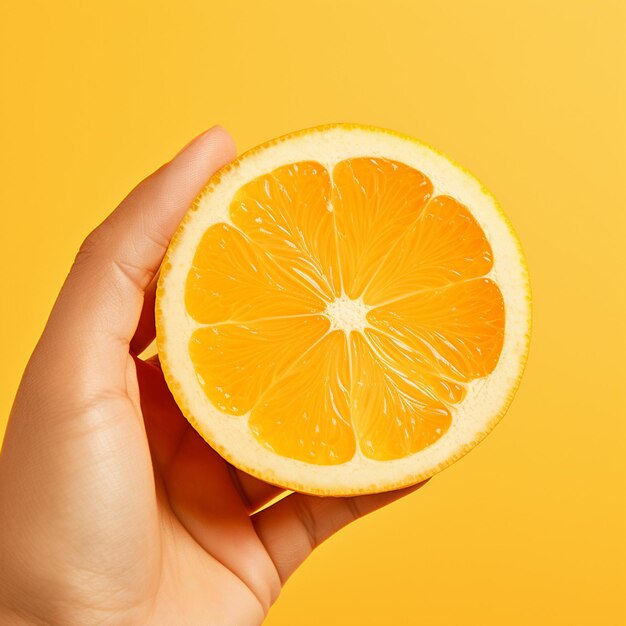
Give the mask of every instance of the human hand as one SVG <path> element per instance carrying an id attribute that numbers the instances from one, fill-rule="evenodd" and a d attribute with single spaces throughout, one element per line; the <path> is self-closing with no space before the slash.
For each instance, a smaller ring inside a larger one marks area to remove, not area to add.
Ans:
<path id="1" fill-rule="evenodd" d="M 0 622 L 10 624 L 260 624 L 288 577 L 319 543 L 353 520 L 414 490 L 420 485 L 394 492 L 349 498 L 324 498 L 294 493 L 258 513 L 258 509 L 283 491 L 277 487 L 258 480 L 230 466 L 202 440 L 180 413 L 165 384 L 156 356 L 145 361 L 137 357 L 154 338 L 154 304 L 156 276 L 171 235 L 207 179 L 236 155 L 233 141 L 224 129 L 213 126 L 135 188 L 120 205 L 84 242 L 58 297 L 44 331 L 27 366 L 14 403 L 0 459 Z"/>

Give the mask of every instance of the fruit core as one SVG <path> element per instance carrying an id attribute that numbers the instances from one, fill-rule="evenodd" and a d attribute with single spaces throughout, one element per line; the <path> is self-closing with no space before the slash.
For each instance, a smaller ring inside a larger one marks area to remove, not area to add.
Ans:
<path id="1" fill-rule="evenodd" d="M 343 295 L 330 302 L 327 306 L 325 312 L 331 323 L 331 330 L 341 330 L 348 334 L 353 331 L 364 332 L 367 325 L 366 315 L 369 309 L 364 303 L 361 298 L 353 299 Z"/>

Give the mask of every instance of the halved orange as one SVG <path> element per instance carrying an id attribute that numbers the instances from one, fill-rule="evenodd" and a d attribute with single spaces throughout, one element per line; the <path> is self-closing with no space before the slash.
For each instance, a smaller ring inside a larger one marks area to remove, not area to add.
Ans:
<path id="1" fill-rule="evenodd" d="M 303 492 L 336 495 L 378 492 L 419 482 L 455 461 L 480 441 L 503 416 L 520 381 L 528 349 L 530 322 L 530 296 L 526 267 L 518 240 L 492 196 L 468 173 L 418 141 L 387 130 L 338 123 L 293 133 L 250 150 L 212 177 L 183 220 L 168 249 L 157 288 L 157 345 L 165 378 L 184 415 L 211 446 L 235 466 L 269 482 Z"/>

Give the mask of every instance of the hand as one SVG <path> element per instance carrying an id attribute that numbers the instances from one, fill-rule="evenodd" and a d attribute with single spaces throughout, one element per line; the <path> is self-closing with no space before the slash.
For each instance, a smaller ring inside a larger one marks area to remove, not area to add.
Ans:
<path id="1" fill-rule="evenodd" d="M 167 389 L 156 357 L 143 361 L 137 357 L 154 338 L 154 304 L 156 275 L 168 242 L 185 212 L 208 178 L 236 155 L 233 141 L 224 129 L 214 126 L 136 187 L 82 245 L 26 369 L 15 400 L 0 459 L 0 619 L 1 623 L 90 624 L 260 624 L 288 577 L 318 544 L 349 522 L 419 487 L 386 494 L 348 498 L 321 498 L 294 493 L 258 513 L 259 508 L 282 492 L 278 487 L 257 480 L 228 464 L 200 438 L 180 413 Z"/>

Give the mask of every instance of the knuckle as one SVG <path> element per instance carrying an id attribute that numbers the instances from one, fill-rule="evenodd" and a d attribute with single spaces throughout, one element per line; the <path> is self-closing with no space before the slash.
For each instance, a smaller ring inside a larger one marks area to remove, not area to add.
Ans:
<path id="1" fill-rule="evenodd" d="M 105 221 L 90 232 L 81 244 L 75 258 L 75 265 L 81 265 L 98 254 L 110 244 L 111 240 L 111 226 L 109 222 Z"/>

